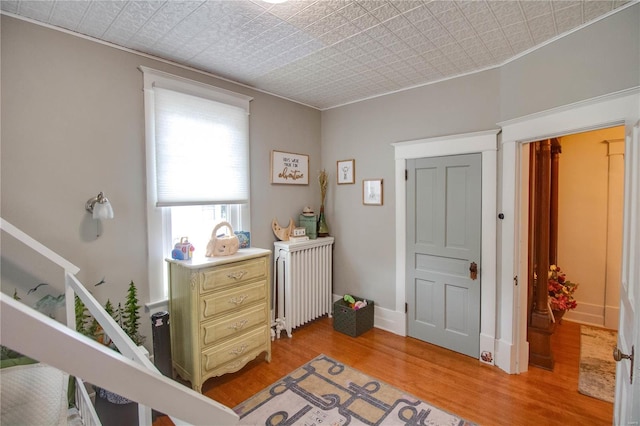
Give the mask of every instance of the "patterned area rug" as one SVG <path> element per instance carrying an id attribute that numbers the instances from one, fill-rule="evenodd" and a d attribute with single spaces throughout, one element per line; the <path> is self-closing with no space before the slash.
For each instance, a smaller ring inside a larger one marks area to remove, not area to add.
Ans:
<path id="1" fill-rule="evenodd" d="M 330 426 L 353 425 L 448 425 L 464 426 L 473 424 L 446 412 L 332 359 L 323 354 L 234 408 L 241 418 L 240 425 L 326 425 Z"/>
<path id="2" fill-rule="evenodd" d="M 579 380 L 578 389 L 580 393 L 609 402 L 614 402 L 615 386 L 615 374 L 616 366 L 612 355 L 613 349 L 617 343 L 617 332 L 583 325 L 581 327 Z"/>

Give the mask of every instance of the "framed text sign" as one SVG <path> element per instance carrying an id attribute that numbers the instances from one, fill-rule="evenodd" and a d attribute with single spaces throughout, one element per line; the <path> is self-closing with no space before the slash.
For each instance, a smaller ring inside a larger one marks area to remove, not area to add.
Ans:
<path id="1" fill-rule="evenodd" d="M 309 155 L 282 152 L 273 150 L 271 154 L 271 183 L 278 184 L 289 184 L 308 185 L 309 181 L 308 171 L 309 167 Z"/>

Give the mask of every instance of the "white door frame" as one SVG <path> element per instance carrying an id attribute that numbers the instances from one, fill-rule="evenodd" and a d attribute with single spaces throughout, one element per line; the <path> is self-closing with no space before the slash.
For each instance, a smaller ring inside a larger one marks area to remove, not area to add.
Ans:
<path id="1" fill-rule="evenodd" d="M 405 172 L 407 159 L 445 156 L 475 153 L 482 153 L 482 214 L 480 278 L 481 282 L 480 358 L 484 363 L 494 364 L 496 323 L 497 280 L 496 273 L 496 245 L 497 145 L 498 130 L 487 131 L 394 143 L 395 153 L 396 226 L 396 312 L 404 312 L 406 297 L 405 283 L 406 277 L 406 193 Z M 394 332 L 406 336 L 406 314 L 403 321 L 397 323 Z"/>
<path id="2" fill-rule="evenodd" d="M 528 192 L 523 187 L 520 158 L 522 144 L 538 140 L 624 124 L 627 131 L 634 125 L 640 113 L 640 88 L 634 88 L 500 123 L 502 130 L 501 186 L 500 191 L 501 206 L 498 210 L 506 216 L 501 225 L 501 247 L 498 253 L 502 292 L 499 305 L 499 311 L 501 330 L 501 340 L 505 342 L 504 350 L 510 352 L 504 356 L 499 352 L 500 368 L 511 373 L 520 373 L 528 370 L 529 350 L 527 339 L 527 287 L 526 283 L 527 269 L 526 262 L 521 261 L 522 253 L 527 251 L 527 234 L 522 232 L 523 222 L 528 217 L 520 209 L 522 197 Z M 511 277 L 521 277 L 522 286 L 510 286 Z M 507 346 L 512 341 L 514 346 Z"/>

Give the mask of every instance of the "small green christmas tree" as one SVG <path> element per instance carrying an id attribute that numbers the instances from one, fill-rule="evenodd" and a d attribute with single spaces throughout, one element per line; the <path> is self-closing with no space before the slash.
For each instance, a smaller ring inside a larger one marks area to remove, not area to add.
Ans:
<path id="1" fill-rule="evenodd" d="M 131 281 L 127 293 L 127 299 L 125 303 L 124 311 L 122 314 L 122 328 L 137 346 L 144 342 L 144 337 L 139 334 L 139 330 L 140 322 L 139 324 L 140 317 L 139 313 L 140 305 L 138 305 L 137 290 L 133 281 Z"/>
<path id="2" fill-rule="evenodd" d="M 94 333 L 91 329 L 87 324 L 92 320 L 92 318 L 88 311 L 86 307 L 79 297 L 76 294 L 74 302 L 75 311 L 76 331 L 86 336 L 93 337 Z"/>

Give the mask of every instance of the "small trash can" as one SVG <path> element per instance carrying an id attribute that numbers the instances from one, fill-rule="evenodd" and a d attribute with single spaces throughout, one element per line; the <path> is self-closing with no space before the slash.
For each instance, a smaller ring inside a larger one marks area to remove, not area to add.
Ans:
<path id="1" fill-rule="evenodd" d="M 374 323 L 374 302 L 367 299 L 367 306 L 361 308 L 356 310 L 350 307 L 344 299 L 339 299 L 333 303 L 333 329 L 353 337 L 356 337 L 371 329 Z M 354 297 L 355 301 L 364 300 L 363 298 Z"/>
<path id="2" fill-rule="evenodd" d="M 172 378 L 172 372 L 171 346 L 170 337 L 169 314 L 166 310 L 152 314 L 151 318 L 152 324 L 153 346 L 154 364 L 163 375 Z"/>

